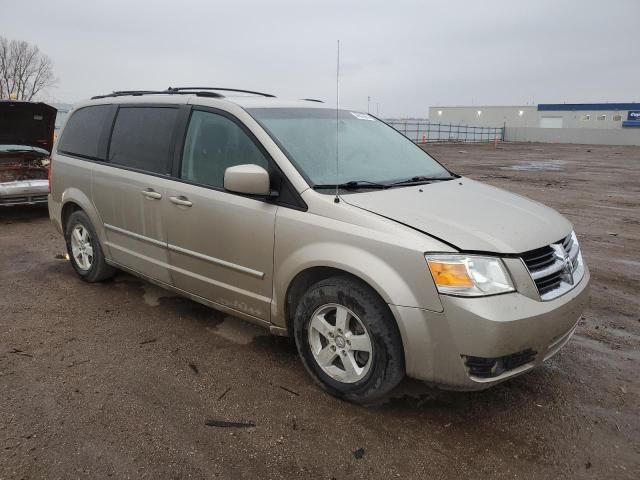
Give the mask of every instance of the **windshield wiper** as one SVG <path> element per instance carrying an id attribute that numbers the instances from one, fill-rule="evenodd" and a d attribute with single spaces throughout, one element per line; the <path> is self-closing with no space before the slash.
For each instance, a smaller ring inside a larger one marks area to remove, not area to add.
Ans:
<path id="1" fill-rule="evenodd" d="M 417 185 L 439 181 L 447 181 L 456 178 L 452 176 L 450 177 L 433 177 L 419 176 L 415 176 L 408 179 L 395 182 L 389 185 L 395 186 L 412 185 Z"/>
<path id="2" fill-rule="evenodd" d="M 380 183 L 364 180 L 355 180 L 339 184 L 318 184 L 313 186 L 314 189 L 349 189 L 353 190 L 360 189 L 385 189 L 391 186 L 387 184 Z"/>

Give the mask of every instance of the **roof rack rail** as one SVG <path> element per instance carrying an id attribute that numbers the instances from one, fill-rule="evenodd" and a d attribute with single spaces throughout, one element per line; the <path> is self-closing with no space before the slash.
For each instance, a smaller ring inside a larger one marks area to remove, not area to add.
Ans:
<path id="1" fill-rule="evenodd" d="M 191 90 L 206 91 L 220 91 L 235 92 L 252 94 L 266 97 L 275 98 L 275 95 L 266 93 L 248 90 L 240 89 L 217 87 L 169 87 L 167 91 L 176 92 L 187 91 Z"/>
<path id="2" fill-rule="evenodd" d="M 324 101 L 318 99 L 308 98 L 304 98 L 303 101 L 315 102 L 320 103 L 324 103 Z"/>
<path id="3" fill-rule="evenodd" d="M 143 95 L 145 94 L 156 93 L 152 91 L 135 90 L 131 90 L 129 91 L 113 91 L 112 93 L 108 94 L 100 95 L 91 97 L 92 100 L 95 99 L 105 98 L 110 97 L 130 95 Z"/>
<path id="4" fill-rule="evenodd" d="M 225 97 L 223 95 L 208 91 L 183 91 L 165 90 L 161 91 L 143 90 L 127 90 L 123 91 L 115 91 L 109 94 L 94 96 L 90 100 L 114 97 L 127 96 L 138 96 L 160 94 L 173 94 L 194 95 L 208 97 L 221 98 Z"/>
<path id="5" fill-rule="evenodd" d="M 206 87 L 169 87 L 165 90 L 131 90 L 115 91 L 109 94 L 99 95 L 91 97 L 92 100 L 112 97 L 129 96 L 138 96 L 158 94 L 175 94 L 192 95 L 217 98 L 224 98 L 224 95 L 216 92 L 217 91 L 236 92 L 252 94 L 266 97 L 275 98 L 275 95 L 266 93 L 248 90 L 228 88 Z"/>

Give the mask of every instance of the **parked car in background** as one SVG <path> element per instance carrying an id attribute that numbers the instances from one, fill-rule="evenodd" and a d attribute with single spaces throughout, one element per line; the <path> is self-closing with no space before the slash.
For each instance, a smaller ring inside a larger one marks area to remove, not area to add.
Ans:
<path id="1" fill-rule="evenodd" d="M 557 212 L 532 200 L 454 174 L 393 128 L 366 113 L 332 108 L 316 101 L 284 101 L 267 94 L 211 88 L 112 93 L 77 105 L 63 130 L 52 158 L 49 210 L 52 222 L 65 238 L 72 267 L 81 278 L 91 283 L 107 279 L 119 268 L 203 303 L 265 327 L 275 334 L 293 336 L 303 363 L 313 379 L 329 393 L 359 403 L 377 402 L 389 393 L 405 375 L 452 389 L 477 391 L 533 369 L 557 353 L 571 338 L 588 298 L 589 273 L 571 224 Z"/>
<path id="2" fill-rule="evenodd" d="M 50 153 L 53 147 L 56 112 L 55 108 L 43 103 L 11 101 L 0 101 L 0 206 L 43 204 L 47 203 L 48 185 L 48 168 L 50 160 Z"/>

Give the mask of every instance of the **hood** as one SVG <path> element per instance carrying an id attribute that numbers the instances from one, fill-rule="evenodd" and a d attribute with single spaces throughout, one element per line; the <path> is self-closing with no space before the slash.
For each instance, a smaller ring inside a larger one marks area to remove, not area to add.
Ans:
<path id="1" fill-rule="evenodd" d="M 0 101 L 0 145 L 22 145 L 42 148 L 51 153 L 52 149 L 57 109 L 44 103 L 8 101 Z"/>
<path id="2" fill-rule="evenodd" d="M 466 178 L 423 185 L 341 195 L 342 200 L 349 204 L 400 222 L 446 242 L 461 250 L 489 252 L 504 254 L 518 254 L 556 242 L 569 234 L 573 227 L 564 217 L 554 210 L 530 199 Z"/>

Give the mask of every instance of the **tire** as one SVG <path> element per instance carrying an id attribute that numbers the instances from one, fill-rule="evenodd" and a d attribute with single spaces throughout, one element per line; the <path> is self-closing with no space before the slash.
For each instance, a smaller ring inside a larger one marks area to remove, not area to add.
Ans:
<path id="1" fill-rule="evenodd" d="M 65 238 L 67 250 L 71 264 L 78 275 L 84 280 L 90 283 L 100 282 L 110 278 L 115 274 L 116 269 L 106 264 L 104 254 L 102 250 L 95 230 L 87 215 L 82 211 L 76 211 L 70 215 L 65 228 Z M 71 238 L 77 234 L 81 237 L 79 238 Z"/>
<path id="2" fill-rule="evenodd" d="M 313 285 L 302 298 L 297 307 L 294 319 L 294 335 L 297 348 L 305 367 L 314 380 L 327 392 L 339 398 L 356 403 L 368 405 L 380 402 L 404 377 L 404 356 L 402 342 L 395 320 L 384 301 L 367 284 L 348 277 L 338 276 L 323 280 Z M 340 325 L 347 326 L 338 331 Z"/>

